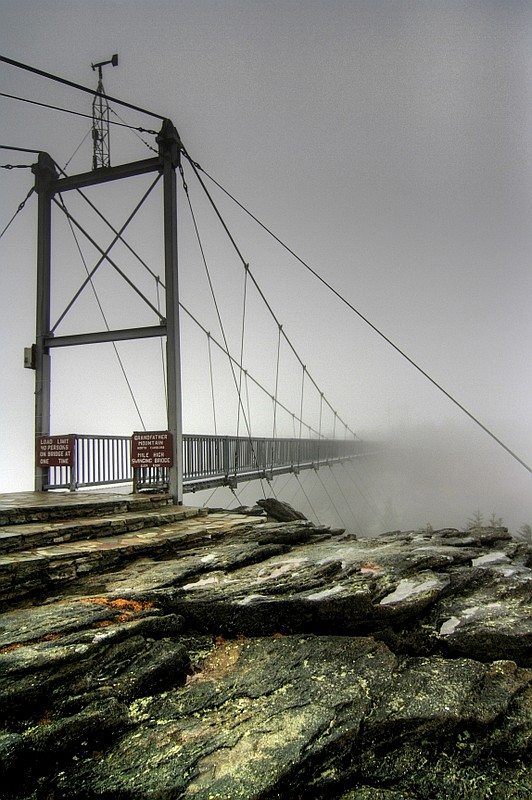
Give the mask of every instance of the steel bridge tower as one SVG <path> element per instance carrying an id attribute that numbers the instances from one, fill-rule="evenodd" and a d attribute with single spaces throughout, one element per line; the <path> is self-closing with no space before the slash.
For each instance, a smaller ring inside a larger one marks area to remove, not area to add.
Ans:
<path id="1" fill-rule="evenodd" d="M 59 177 L 52 159 L 47 153 L 40 151 L 37 164 L 32 167 L 38 201 L 36 338 L 28 365 L 35 370 L 35 441 L 50 435 L 51 397 L 51 351 L 56 347 L 81 345 L 141 338 L 166 336 L 168 383 L 167 414 L 168 429 L 172 434 L 172 465 L 169 472 L 169 491 L 176 505 L 182 503 L 183 485 L 183 463 L 179 316 L 177 225 L 177 202 L 176 171 L 180 163 L 182 145 L 177 131 L 170 120 L 165 118 L 157 138 L 158 155 L 148 159 L 72 176 Z M 160 173 L 163 184 L 163 213 L 166 302 L 165 316 L 161 316 L 158 325 L 57 336 L 50 329 L 51 315 L 51 238 L 52 204 L 54 195 L 149 173 Z M 35 466 L 35 491 L 46 490 L 48 467 Z"/>

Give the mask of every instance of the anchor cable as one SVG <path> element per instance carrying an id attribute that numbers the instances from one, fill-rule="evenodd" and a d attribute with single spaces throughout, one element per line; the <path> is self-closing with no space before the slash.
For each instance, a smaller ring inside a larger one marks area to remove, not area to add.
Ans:
<path id="1" fill-rule="evenodd" d="M 4 92 L 0 92 L 0 97 L 11 99 L 65 113 L 93 120 L 92 115 L 70 109 L 49 104 L 10 94 Z M 113 120 L 109 120 L 109 124 L 130 129 L 134 131 L 156 135 L 156 131 L 150 130 L 140 127 L 136 127 L 123 122 L 118 122 Z M 152 149 L 150 145 L 141 139 L 142 142 Z M 109 99 L 106 94 L 105 97 Z"/>
<path id="2" fill-rule="evenodd" d="M 4 228 L 0 233 L 0 240 L 6 232 L 17 216 L 23 209 L 27 201 L 31 197 L 35 190 L 32 186 L 24 199 L 19 205 L 17 209 L 9 221 Z"/>

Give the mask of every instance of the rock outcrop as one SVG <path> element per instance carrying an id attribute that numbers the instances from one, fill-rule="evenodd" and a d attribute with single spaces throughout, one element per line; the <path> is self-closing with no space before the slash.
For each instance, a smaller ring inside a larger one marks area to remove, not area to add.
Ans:
<path id="1" fill-rule="evenodd" d="M 269 517 L 213 514 L 210 523 L 180 520 L 161 527 L 178 546 L 160 549 L 54 582 L 35 581 L 33 593 L 11 603 L 0 616 L 0 750 L 4 767 L 3 796 L 14 800 L 70 798 L 270 800 L 288 798 L 352 800 L 529 799 L 532 795 L 532 549 L 502 528 L 400 532 L 359 540 L 297 518 L 273 523 Z"/>

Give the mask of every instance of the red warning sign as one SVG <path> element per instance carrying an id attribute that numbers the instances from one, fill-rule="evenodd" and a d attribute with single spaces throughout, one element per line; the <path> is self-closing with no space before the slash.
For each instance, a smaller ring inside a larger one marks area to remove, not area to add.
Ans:
<path id="1" fill-rule="evenodd" d="M 169 467 L 173 466 L 173 445 L 172 433 L 168 431 L 161 431 L 157 432 L 135 432 L 132 436 L 131 463 L 132 467 L 136 468 L 143 467 Z"/>
<path id="2" fill-rule="evenodd" d="M 42 467 L 73 466 L 75 439 L 71 434 L 67 436 L 53 436 L 39 437 L 37 441 L 37 447 L 36 460 L 37 466 Z"/>

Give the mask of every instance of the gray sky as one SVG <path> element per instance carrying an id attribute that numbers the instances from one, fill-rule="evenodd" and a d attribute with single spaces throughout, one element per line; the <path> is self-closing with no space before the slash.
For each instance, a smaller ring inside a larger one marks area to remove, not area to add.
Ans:
<path id="1" fill-rule="evenodd" d="M 413 0 L 167 1 L 86 0 L 79 2 L 0 0 L 0 53 L 85 85 L 96 86 L 90 64 L 119 53 L 119 67 L 104 69 L 106 92 L 173 119 L 190 154 L 415 361 L 526 461 L 532 463 L 532 426 L 530 414 L 532 316 L 530 312 L 532 215 L 532 7 L 527 2 L 429 2 Z M 455 407 L 281 250 L 220 199 L 241 249 L 307 367 L 341 416 L 362 436 L 387 436 L 423 426 L 462 440 L 462 419 Z M 0 242 L 1 363 L 0 432 L 0 492 L 32 488 L 33 372 L 22 369 L 22 349 L 34 340 L 36 202 L 32 198 Z M 140 426 L 111 349 L 90 347 L 54 354 L 53 432 L 128 433 Z M 460 483 L 480 487 L 503 515 L 521 501 L 520 522 L 532 522 L 530 475 L 468 425 L 471 440 L 445 464 L 452 477 L 458 461 L 480 448 Z M 91 121 L 0 98 L 2 143 L 45 150 L 64 166 L 89 130 Z M 188 175 L 232 348 L 238 356 L 243 281 L 241 268 L 209 218 L 198 187 Z M 183 321 L 184 424 L 189 433 L 213 430 L 206 339 Z M 159 344 L 152 342 L 120 347 L 148 428 L 164 427 Z M 187 211 L 182 198 L 181 300 L 213 334 L 218 334 L 202 266 L 193 243 Z M 250 372 L 271 386 L 274 381 L 276 330 L 250 294 L 244 362 Z M 90 113 L 91 97 L 2 64 L 2 91 Z M 57 309 L 83 278 L 83 267 L 63 220 L 54 231 Z M 112 327 L 153 321 L 103 268 L 99 288 Z M 32 186 L 31 172 L 0 170 L 0 230 Z M 155 199 L 129 237 L 158 272 L 162 261 Z M 96 196 L 117 225 L 121 224 L 148 183 L 139 179 L 139 189 Z M 128 131 L 112 129 L 112 163 L 148 157 L 151 152 Z M 64 332 L 103 327 L 89 292 L 65 321 Z M 236 402 L 226 390 L 219 361 L 219 426 L 225 434 L 235 432 Z M 285 354 L 286 401 L 297 411 L 302 375 Z M 252 427 L 257 435 L 271 434 L 271 410 L 252 401 Z M 91 168 L 90 137 L 68 165 L 71 173 Z M 117 108 L 128 123 L 156 129 L 159 121 Z M 5 152 L 0 163 L 31 163 L 31 156 Z M 438 496 L 445 494 L 446 472 L 436 478 Z M 309 418 L 319 404 L 307 395 Z M 91 265 L 97 260 L 90 248 L 85 253 Z M 477 493 L 466 496 L 475 511 Z"/>

